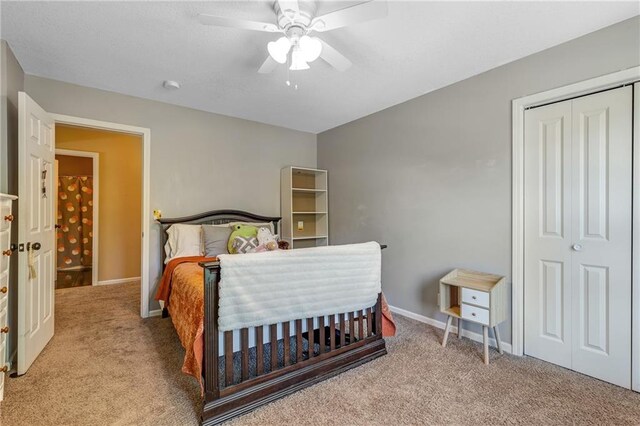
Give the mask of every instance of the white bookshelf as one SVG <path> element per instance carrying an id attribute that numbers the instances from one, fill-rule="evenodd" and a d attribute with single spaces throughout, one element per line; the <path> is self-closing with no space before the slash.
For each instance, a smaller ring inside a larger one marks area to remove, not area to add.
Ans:
<path id="1" fill-rule="evenodd" d="M 282 218 L 281 239 L 287 241 L 291 248 L 302 248 L 328 245 L 328 215 L 327 170 L 290 166 L 281 169 L 281 214 Z"/>

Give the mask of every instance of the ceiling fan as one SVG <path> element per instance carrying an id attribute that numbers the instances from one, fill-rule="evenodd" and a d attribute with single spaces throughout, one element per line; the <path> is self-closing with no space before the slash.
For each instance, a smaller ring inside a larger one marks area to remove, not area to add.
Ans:
<path id="1" fill-rule="evenodd" d="M 336 69 L 343 71 L 351 66 L 352 62 L 323 40 L 314 36 L 309 36 L 313 32 L 325 32 L 350 25 L 385 17 L 387 13 L 387 6 L 386 1 L 370 1 L 322 15 L 316 16 L 317 2 L 313 0 L 276 0 L 273 6 L 276 17 L 276 23 L 268 23 L 220 17 L 207 14 L 199 14 L 200 23 L 209 25 L 284 34 L 279 39 L 268 43 L 267 48 L 269 55 L 257 71 L 264 74 L 272 72 L 278 65 L 288 63 L 290 70 L 302 70 L 309 69 L 309 63 L 320 57 Z"/>

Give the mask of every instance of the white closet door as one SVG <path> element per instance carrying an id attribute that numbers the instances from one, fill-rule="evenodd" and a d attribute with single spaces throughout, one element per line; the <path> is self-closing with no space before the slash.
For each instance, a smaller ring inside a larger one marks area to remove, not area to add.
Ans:
<path id="1" fill-rule="evenodd" d="M 630 387 L 631 371 L 631 296 L 632 108 L 632 89 L 625 87 L 529 110 L 525 114 L 525 353 L 624 387 Z"/>
<path id="2" fill-rule="evenodd" d="M 631 377 L 631 307 L 632 167 L 632 87 L 628 86 L 572 100 L 572 164 L 573 168 L 572 191 L 572 265 L 573 369 L 608 382 L 629 388 Z"/>
<path id="3" fill-rule="evenodd" d="M 571 100 L 525 111 L 525 245 L 525 353 L 571 369 L 571 253 L 569 249 L 571 241 Z"/>

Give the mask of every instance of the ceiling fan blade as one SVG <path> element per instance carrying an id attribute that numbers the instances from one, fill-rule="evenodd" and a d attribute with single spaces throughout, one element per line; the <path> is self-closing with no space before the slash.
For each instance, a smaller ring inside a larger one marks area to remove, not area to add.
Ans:
<path id="1" fill-rule="evenodd" d="M 314 30 L 320 32 L 328 31 L 350 25 L 386 17 L 388 12 L 387 2 L 384 0 L 372 0 L 367 2 L 326 14 L 313 19 L 310 26 Z"/>
<path id="2" fill-rule="evenodd" d="M 314 38 L 320 41 L 322 45 L 322 49 L 320 57 L 328 63 L 335 68 L 340 71 L 345 71 L 352 65 L 351 61 L 344 56 L 331 46 L 322 40 L 314 36 Z"/>
<path id="3" fill-rule="evenodd" d="M 277 32 L 281 31 L 275 24 L 252 21 L 221 17 L 205 14 L 199 14 L 198 17 L 202 24 L 215 26 L 226 27 L 249 30 L 269 32 Z"/>
<path id="4" fill-rule="evenodd" d="M 277 66 L 279 64 L 270 56 L 267 57 L 267 58 L 258 70 L 258 73 L 265 74 L 271 73 Z"/>
<path id="5" fill-rule="evenodd" d="M 278 0 L 278 4 L 280 9 L 285 16 L 292 20 L 300 14 L 298 0 Z"/>

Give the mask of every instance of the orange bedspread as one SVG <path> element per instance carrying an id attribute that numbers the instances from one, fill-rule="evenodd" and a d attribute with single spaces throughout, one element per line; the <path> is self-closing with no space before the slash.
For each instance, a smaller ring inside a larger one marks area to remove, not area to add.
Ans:
<path id="1" fill-rule="evenodd" d="M 215 258 L 199 257 L 185 257 L 172 260 L 167 264 L 155 300 L 163 300 L 173 323 L 179 338 L 185 350 L 185 356 L 182 368 L 183 373 L 191 375 L 197 379 L 203 391 L 204 389 L 202 379 L 202 364 L 204 349 L 203 331 L 204 325 L 204 292 L 203 269 L 197 262 L 216 260 Z"/>
<path id="2" fill-rule="evenodd" d="M 172 260 L 167 264 L 158 290 L 155 299 L 164 301 L 170 315 L 179 338 L 186 352 L 182 368 L 183 373 L 191 375 L 197 379 L 203 391 L 202 372 L 202 364 L 204 349 L 204 270 L 197 262 L 216 260 L 215 258 L 197 257 L 186 257 Z M 384 295 L 382 295 L 382 331 L 383 337 L 395 336 L 396 327 Z"/>

